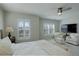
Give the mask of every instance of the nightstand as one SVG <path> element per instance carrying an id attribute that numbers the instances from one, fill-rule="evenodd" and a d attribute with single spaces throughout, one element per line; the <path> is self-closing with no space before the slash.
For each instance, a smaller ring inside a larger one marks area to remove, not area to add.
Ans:
<path id="1" fill-rule="evenodd" d="M 12 43 L 16 43 L 15 40 L 16 40 L 15 36 L 12 36 L 10 39 Z"/>

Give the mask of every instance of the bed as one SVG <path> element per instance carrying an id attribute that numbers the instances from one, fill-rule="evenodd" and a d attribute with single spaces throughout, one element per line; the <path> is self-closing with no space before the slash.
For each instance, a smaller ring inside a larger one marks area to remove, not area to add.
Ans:
<path id="1" fill-rule="evenodd" d="M 7 37 L 6 37 L 0 40 L 0 55 L 4 55 L 2 56 L 6 55 L 11 56 L 66 56 L 70 55 L 69 51 L 68 51 L 64 49 L 54 42 L 52 43 L 47 40 L 43 39 L 44 40 L 33 41 L 29 42 L 17 43 L 16 44 L 12 43 L 11 42 L 9 38 Z"/>
<path id="2" fill-rule="evenodd" d="M 39 41 L 26 42 L 16 44 L 12 44 L 11 49 L 12 47 L 13 55 L 14 56 L 65 56 L 69 55 L 69 52 L 62 48 L 54 44 L 53 44 L 50 42 L 46 40 L 37 40 Z"/>
<path id="3" fill-rule="evenodd" d="M 17 43 L 16 44 L 12 43 L 11 42 L 9 38 L 7 37 L 6 37 L 0 40 L 0 55 L 4 55 L 2 56 L 6 55 L 11 56 L 68 56 L 69 54 L 69 52 L 59 46 L 44 39 L 43 40 L 33 41 L 29 42 Z"/>

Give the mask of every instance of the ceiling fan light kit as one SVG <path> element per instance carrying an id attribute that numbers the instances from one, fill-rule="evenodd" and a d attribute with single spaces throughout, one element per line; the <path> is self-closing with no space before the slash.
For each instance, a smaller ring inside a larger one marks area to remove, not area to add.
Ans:
<path id="1" fill-rule="evenodd" d="M 58 16 L 61 16 L 62 14 L 62 8 L 58 8 Z"/>

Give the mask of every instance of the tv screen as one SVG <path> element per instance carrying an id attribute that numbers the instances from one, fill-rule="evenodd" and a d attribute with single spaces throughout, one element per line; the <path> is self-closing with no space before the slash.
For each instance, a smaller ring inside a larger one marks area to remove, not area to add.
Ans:
<path id="1" fill-rule="evenodd" d="M 77 33 L 77 24 L 68 24 L 68 32 L 75 33 Z"/>
<path id="2" fill-rule="evenodd" d="M 61 31 L 64 32 L 75 33 L 77 33 L 77 24 L 64 24 L 63 26 L 62 24 Z"/>

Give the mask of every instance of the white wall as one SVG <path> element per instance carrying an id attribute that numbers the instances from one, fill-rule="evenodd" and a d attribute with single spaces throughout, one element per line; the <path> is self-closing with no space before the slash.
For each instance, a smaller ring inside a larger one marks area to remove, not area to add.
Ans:
<path id="1" fill-rule="evenodd" d="M 79 19 L 73 18 L 69 19 L 63 19 L 61 22 L 61 24 L 68 24 L 79 23 Z"/>
<path id="2" fill-rule="evenodd" d="M 78 25 L 77 28 L 79 34 L 79 18 L 70 18 L 68 19 L 64 19 L 61 21 L 61 25 L 66 24 L 77 24 Z"/>
<path id="3" fill-rule="evenodd" d="M 28 14 L 15 13 L 11 12 L 5 12 L 5 20 L 4 24 L 5 22 L 5 27 L 10 26 L 8 25 L 12 26 L 15 31 L 13 34 L 15 36 L 16 36 L 17 39 L 17 26 L 18 20 L 19 22 L 21 18 L 24 18 L 31 21 L 32 29 L 31 27 L 32 32 L 31 30 L 32 35 L 30 40 L 38 40 L 39 38 L 39 17 L 37 16 L 32 15 Z M 16 39 L 17 42 L 18 40 L 18 42 L 22 40 Z"/>
<path id="4" fill-rule="evenodd" d="M 0 9 L 0 29 L 1 29 L 5 28 L 3 26 L 3 10 Z"/>

